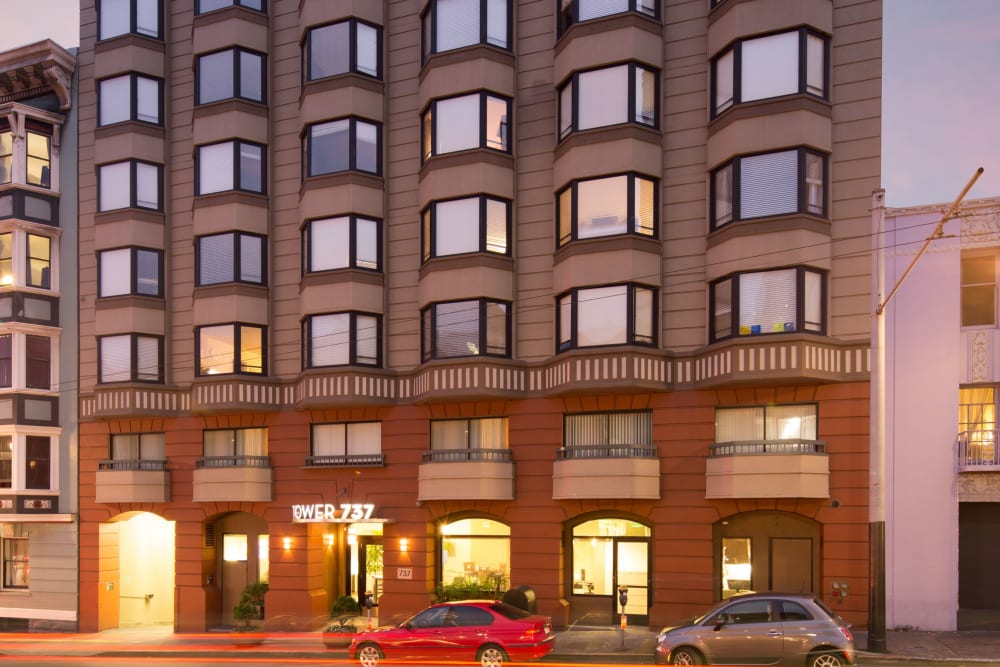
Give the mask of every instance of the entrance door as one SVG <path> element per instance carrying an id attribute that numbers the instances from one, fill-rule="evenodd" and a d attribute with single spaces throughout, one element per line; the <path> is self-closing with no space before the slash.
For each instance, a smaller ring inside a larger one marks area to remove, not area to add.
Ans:
<path id="1" fill-rule="evenodd" d="M 248 536 L 244 534 L 223 534 L 222 589 L 222 603 L 223 617 L 227 623 L 235 624 L 232 611 L 249 582 L 248 549 Z"/>
<path id="2" fill-rule="evenodd" d="M 633 624 L 647 624 L 649 603 L 648 586 L 648 542 L 644 540 L 631 540 L 615 538 L 615 589 L 613 597 L 616 613 L 622 613 L 618 593 L 622 586 L 627 587 L 627 603 L 624 608 L 624 612 L 628 617 L 628 621 Z"/>
<path id="3" fill-rule="evenodd" d="M 812 566 L 812 541 L 807 538 L 772 538 L 771 543 L 770 574 L 770 590 L 785 592 L 811 592 L 813 579 Z"/>

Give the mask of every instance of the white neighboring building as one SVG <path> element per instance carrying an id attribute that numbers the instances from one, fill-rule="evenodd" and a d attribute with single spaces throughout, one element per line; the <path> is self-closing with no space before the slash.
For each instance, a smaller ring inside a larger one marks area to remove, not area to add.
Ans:
<path id="1" fill-rule="evenodd" d="M 997 448 L 997 407 L 1000 402 L 1000 319 L 997 290 L 1000 256 L 1000 198 L 966 201 L 929 245 L 873 324 L 873 355 L 878 355 L 879 316 L 884 326 L 884 491 L 886 530 L 886 628 L 909 626 L 922 630 L 1000 629 L 1000 455 Z M 911 208 L 885 208 L 882 192 L 876 192 L 873 202 L 876 281 L 881 276 L 879 304 L 884 302 L 949 209 L 952 202 Z M 877 416 L 873 411 L 873 451 L 878 451 Z M 874 366 L 873 362 L 873 394 L 877 397 Z"/>

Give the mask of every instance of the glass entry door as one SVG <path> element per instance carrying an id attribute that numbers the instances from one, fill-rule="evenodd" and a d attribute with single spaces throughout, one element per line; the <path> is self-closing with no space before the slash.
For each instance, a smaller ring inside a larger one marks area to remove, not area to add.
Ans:
<path id="1" fill-rule="evenodd" d="M 623 610 L 628 617 L 629 624 L 648 624 L 648 610 L 649 606 L 648 587 L 649 583 L 648 572 L 648 540 L 630 540 L 626 538 L 615 538 L 615 611 L 618 615 L 622 613 L 618 592 L 623 586 L 627 588 L 627 602 Z"/>

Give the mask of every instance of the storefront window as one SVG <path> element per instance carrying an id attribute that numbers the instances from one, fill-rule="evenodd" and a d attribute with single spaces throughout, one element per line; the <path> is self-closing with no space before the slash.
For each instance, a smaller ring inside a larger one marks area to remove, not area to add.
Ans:
<path id="1" fill-rule="evenodd" d="M 510 539 L 510 528 L 506 524 L 486 518 L 475 518 L 456 521 L 442 526 L 441 541 L 442 585 L 450 585 L 474 587 L 478 585 L 485 590 L 506 591 L 509 585 Z"/>
<path id="2" fill-rule="evenodd" d="M 751 553 L 751 538 L 722 538 L 722 595 L 724 599 L 736 594 L 746 592 L 751 589 L 752 574 Z"/>
<path id="3" fill-rule="evenodd" d="M 573 594 L 610 596 L 615 594 L 615 587 L 620 584 L 636 588 L 629 595 L 630 605 L 639 601 L 639 589 L 645 590 L 647 563 L 644 559 L 646 554 L 644 538 L 652 536 L 649 527 L 630 520 L 609 518 L 587 521 L 574 527 L 572 543 L 573 569 Z M 631 541 L 636 539 L 640 540 L 633 545 Z"/>

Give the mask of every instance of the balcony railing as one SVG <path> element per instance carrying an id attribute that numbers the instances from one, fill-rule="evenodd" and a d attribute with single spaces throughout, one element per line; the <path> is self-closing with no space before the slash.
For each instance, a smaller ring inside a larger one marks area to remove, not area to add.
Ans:
<path id="1" fill-rule="evenodd" d="M 270 460 L 269 456 L 257 456 L 242 455 L 238 456 L 214 456 L 198 458 L 195 462 L 195 469 L 220 468 L 266 468 L 270 467 Z"/>
<path id="2" fill-rule="evenodd" d="M 507 449 L 493 449 L 473 448 L 471 449 L 446 449 L 426 451 L 422 455 L 422 462 L 427 463 L 455 462 L 464 461 L 493 462 L 512 462 L 511 450 Z"/>
<path id="3" fill-rule="evenodd" d="M 98 465 L 99 471 L 162 471 L 166 470 L 166 460 L 127 459 L 122 460 L 110 460 L 100 461 Z"/>
<path id="4" fill-rule="evenodd" d="M 305 460 L 306 467 L 340 467 L 344 466 L 355 467 L 376 467 L 385 465 L 383 456 L 380 452 L 379 454 L 349 455 L 329 455 L 307 456 Z"/>
<path id="5" fill-rule="evenodd" d="M 1000 471 L 1000 454 L 996 445 L 998 434 L 997 430 L 962 431 L 957 437 L 958 463 L 960 470 L 983 470 Z"/>
<path id="6" fill-rule="evenodd" d="M 562 460 L 569 459 L 620 458 L 655 458 L 657 454 L 656 445 L 614 444 L 606 445 L 578 445 L 560 448 L 557 453 L 557 458 Z"/>
<path id="7" fill-rule="evenodd" d="M 742 441 L 717 443 L 710 446 L 709 457 L 782 454 L 826 454 L 826 443 L 822 441 L 810 440 L 755 440 L 753 441 Z"/>

